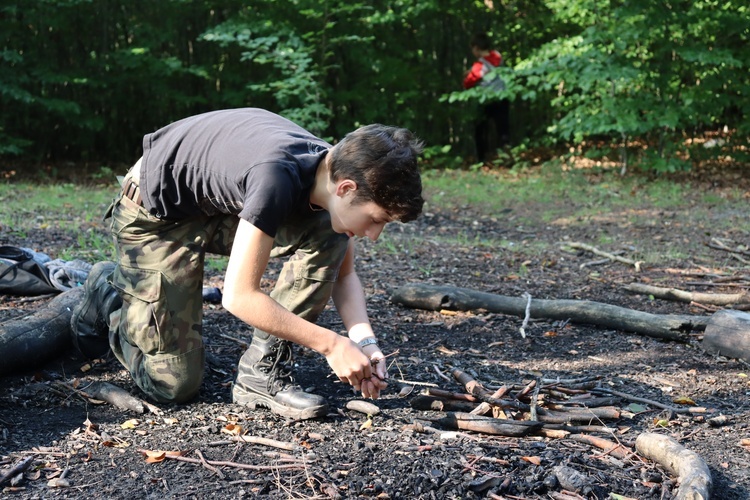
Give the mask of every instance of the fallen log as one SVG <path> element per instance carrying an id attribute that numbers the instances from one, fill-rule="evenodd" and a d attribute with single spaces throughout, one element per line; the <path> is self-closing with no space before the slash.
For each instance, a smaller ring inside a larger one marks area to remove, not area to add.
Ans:
<path id="1" fill-rule="evenodd" d="M 705 330 L 702 345 L 705 351 L 711 354 L 719 354 L 731 358 L 737 358 L 746 361 L 750 361 L 750 314 L 744 312 L 732 310 L 723 310 L 713 314 Z"/>
<path id="2" fill-rule="evenodd" d="M 635 445 L 638 453 L 661 465 L 671 473 L 677 476 L 680 485 L 673 498 L 679 500 L 709 500 L 710 492 L 712 485 L 712 479 L 710 471 L 705 461 L 694 452 L 682 446 L 675 440 L 668 436 L 654 433 L 642 433 L 637 437 Z"/>
<path id="3" fill-rule="evenodd" d="M 630 293 L 644 295 L 650 295 L 656 298 L 689 303 L 693 302 L 710 305 L 723 306 L 738 304 L 750 304 L 750 294 L 745 293 L 721 294 L 716 294 L 686 291 L 673 288 L 658 287 L 639 283 L 631 283 L 623 288 Z"/>
<path id="4" fill-rule="evenodd" d="M 710 317 L 682 315 L 660 315 L 642 312 L 599 302 L 575 300 L 554 300 L 532 299 L 530 309 L 531 317 L 555 320 L 570 320 L 576 323 L 591 324 L 608 328 L 641 334 L 652 337 L 682 342 L 689 342 L 689 333 L 696 331 L 704 331 Z M 487 311 L 524 317 L 526 312 L 527 299 L 487 293 L 459 287 L 413 284 L 400 287 L 391 292 L 391 301 L 408 307 L 429 310 L 456 310 L 465 311 L 482 309 Z"/>
<path id="5" fill-rule="evenodd" d="M 83 299 L 83 287 L 78 287 L 58 295 L 44 307 L 36 311 L 0 323 L 0 356 L 3 361 L 0 365 L 0 376 L 22 371 L 33 369 L 58 356 L 72 344 L 70 330 L 70 323 L 73 307 Z"/>

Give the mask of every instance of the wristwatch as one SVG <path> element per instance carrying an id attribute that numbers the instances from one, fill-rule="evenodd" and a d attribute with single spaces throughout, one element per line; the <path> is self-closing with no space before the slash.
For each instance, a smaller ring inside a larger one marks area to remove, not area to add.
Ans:
<path id="1" fill-rule="evenodd" d="M 373 337 L 368 337 L 357 343 L 362 348 L 369 345 L 375 344 L 379 343 L 378 342 L 377 338 Z"/>

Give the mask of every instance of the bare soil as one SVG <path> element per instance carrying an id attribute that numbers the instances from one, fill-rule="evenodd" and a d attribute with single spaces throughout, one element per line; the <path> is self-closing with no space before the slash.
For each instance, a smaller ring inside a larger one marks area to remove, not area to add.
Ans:
<path id="1" fill-rule="evenodd" d="M 610 493 L 638 499 L 670 499 L 676 494 L 676 478 L 656 464 L 633 455 L 623 459 L 574 439 L 533 436 L 510 438 L 471 432 L 418 432 L 415 422 L 440 429 L 435 421 L 443 412 L 414 410 L 410 402 L 431 386 L 457 392 L 465 390 L 449 376 L 455 367 L 468 373 L 489 388 L 509 385 L 522 386 L 540 378 L 600 377 L 601 386 L 677 407 L 688 398 L 713 413 L 687 416 L 619 398 L 620 419 L 590 423 L 614 428 L 614 436 L 602 436 L 631 448 L 637 436 L 645 431 L 667 434 L 707 461 L 714 481 L 713 498 L 750 499 L 750 449 L 740 443 L 750 437 L 749 381 L 747 364 L 707 354 L 700 347 L 700 334 L 688 343 L 670 342 L 589 325 L 531 319 L 524 339 L 518 331 L 523 319 L 484 311 L 461 312 L 408 309 L 390 302 L 390 290 L 408 282 L 450 285 L 515 297 L 529 292 L 534 298 L 591 300 L 653 313 L 712 314 L 705 307 L 628 294 L 621 287 L 634 281 L 710 293 L 741 291 L 738 280 L 719 286 L 702 285 L 721 275 L 739 278 L 748 267 L 727 253 L 708 248 L 705 241 L 720 236 L 747 243 L 747 233 L 722 233 L 690 224 L 689 214 L 666 214 L 645 207 L 640 224 L 625 223 L 614 217 L 594 217 L 582 224 L 565 224 L 563 206 L 558 222 L 540 220 L 538 207 L 509 207 L 504 214 L 480 214 L 468 207 L 452 211 L 431 210 L 417 222 L 387 229 L 394 247 L 363 242 L 357 266 L 367 294 L 371 317 L 389 361 L 390 387 L 376 403 L 381 411 L 372 417 L 345 407 L 358 396 L 335 379 L 320 354 L 296 349 L 296 378 L 302 386 L 327 396 L 333 411 L 320 420 L 289 422 L 265 410 L 252 411 L 231 402 L 230 389 L 237 363 L 251 337 L 251 330 L 216 304 L 205 303 L 205 339 L 209 357 L 202 391 L 196 400 L 186 405 L 158 405 L 160 412 L 139 414 L 85 399 L 75 392 L 93 381 L 109 381 L 142 398 L 126 371 L 111 357 L 90 364 L 70 350 L 48 365 L 0 379 L 0 473 L 32 455 L 31 466 L 17 482 L 3 484 L 5 496 L 21 498 L 364 498 L 610 498 Z M 633 248 L 691 247 L 691 260 L 664 260 L 639 272 L 618 261 L 580 268 L 599 256 L 561 251 L 560 240 L 597 242 L 599 234 L 612 234 L 614 243 L 601 246 L 602 250 L 633 252 Z M 68 235 L 40 228 L 10 242 L 0 229 L 3 242 L 43 250 L 53 256 L 71 243 Z M 566 464 L 586 477 L 583 488 L 564 497 L 553 468 Z M 10 319 L 46 303 L 0 296 L 0 319 Z M 291 443 L 292 449 L 232 441 L 236 433 Z M 197 463 L 158 456 L 151 464 L 141 451 L 178 451 Z M 519 251 L 476 244 L 476 237 L 514 241 Z M 323 313 L 320 323 L 339 332 L 343 326 L 331 308 Z M 723 190 L 724 186 L 693 179 L 696 189 Z M 205 285 L 222 287 L 222 275 L 208 272 Z M 726 425 L 712 427 L 707 420 L 720 414 L 728 417 Z M 273 263 L 266 285 L 270 288 L 281 263 Z M 716 213 L 715 217 L 738 217 L 747 215 Z"/>

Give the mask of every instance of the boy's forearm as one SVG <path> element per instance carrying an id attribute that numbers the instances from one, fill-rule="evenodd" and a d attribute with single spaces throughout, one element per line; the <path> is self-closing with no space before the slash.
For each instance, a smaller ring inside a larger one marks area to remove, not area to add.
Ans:
<path id="1" fill-rule="evenodd" d="M 262 292 L 258 291 L 236 302 L 225 302 L 224 306 L 230 312 L 249 325 L 257 328 L 277 337 L 309 348 L 325 356 L 331 352 L 338 336 L 335 332 L 305 320 L 290 312 L 269 296 Z"/>
<path id="2" fill-rule="evenodd" d="M 347 330 L 350 339 L 357 343 L 366 338 L 375 336 L 370 324 L 367 312 L 364 291 L 360 281 L 356 273 L 352 272 L 340 278 L 335 285 L 332 296 L 335 305 Z"/>

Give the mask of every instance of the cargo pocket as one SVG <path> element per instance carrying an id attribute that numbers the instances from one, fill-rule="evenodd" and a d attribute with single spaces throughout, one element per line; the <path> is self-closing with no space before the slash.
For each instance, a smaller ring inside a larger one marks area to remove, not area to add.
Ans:
<path id="1" fill-rule="evenodd" d="M 281 287 L 274 290 L 279 292 L 277 300 L 290 311 L 308 321 L 315 322 L 330 299 L 334 284 L 338 275 L 338 269 L 329 267 L 303 269 L 295 280 L 292 288 Z"/>
<path id="2" fill-rule="evenodd" d="M 321 282 L 330 282 L 331 284 L 337 280 L 338 276 L 338 268 L 330 267 L 326 267 L 306 269 L 303 275 L 306 280 Z"/>
<path id="3" fill-rule="evenodd" d="M 152 355 L 161 352 L 164 345 L 171 343 L 164 336 L 170 329 L 168 324 L 169 320 L 166 299 L 162 286 L 162 275 L 161 271 L 134 268 L 120 265 L 115 270 L 112 283 L 114 287 L 118 289 L 123 300 L 120 334 L 126 335 L 132 345 L 136 345 L 145 355 Z"/>

